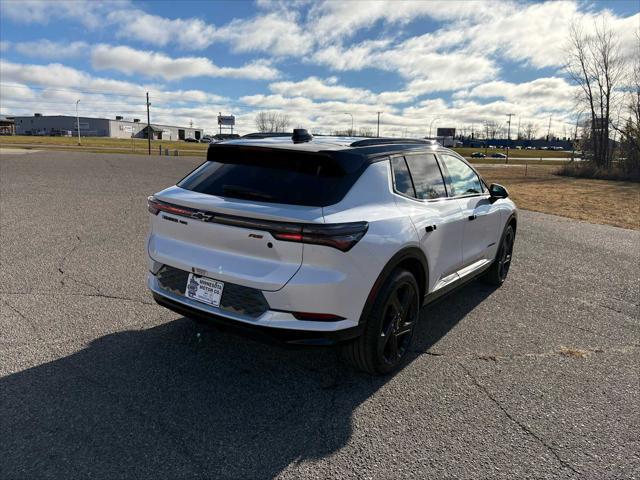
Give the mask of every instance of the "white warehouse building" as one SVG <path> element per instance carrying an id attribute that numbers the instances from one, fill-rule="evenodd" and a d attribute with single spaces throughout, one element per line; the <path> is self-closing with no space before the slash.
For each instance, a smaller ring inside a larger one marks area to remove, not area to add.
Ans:
<path id="1" fill-rule="evenodd" d="M 117 116 L 113 119 L 101 118 L 68 116 L 63 115 L 45 116 L 37 113 L 32 116 L 15 116 L 15 135 L 66 136 L 78 136 L 78 121 L 81 136 L 89 137 L 136 138 L 147 138 L 147 133 L 150 129 L 152 133 L 151 138 L 159 140 L 183 140 L 187 138 L 201 139 L 203 135 L 203 130 L 198 128 L 151 124 L 151 129 L 147 128 L 146 122 L 142 122 L 138 119 L 124 120 L 122 116 Z"/>

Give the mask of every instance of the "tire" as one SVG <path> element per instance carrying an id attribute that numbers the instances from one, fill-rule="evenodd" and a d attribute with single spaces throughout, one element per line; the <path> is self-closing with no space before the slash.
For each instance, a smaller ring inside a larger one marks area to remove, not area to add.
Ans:
<path id="1" fill-rule="evenodd" d="M 495 286 L 501 286 L 504 282 L 506 280 L 512 259 L 513 246 L 515 238 L 515 231 L 512 225 L 508 225 L 505 230 L 502 237 L 500 246 L 492 265 L 487 271 L 483 277 L 484 282 Z"/>
<path id="2" fill-rule="evenodd" d="M 403 269 L 396 269 L 389 276 L 381 288 L 375 300 L 369 316 L 366 320 L 366 325 L 363 335 L 342 346 L 342 353 L 347 362 L 356 368 L 372 375 L 381 375 L 389 373 L 399 368 L 405 360 L 410 349 L 416 324 L 419 318 L 420 309 L 419 288 L 415 277 L 409 272 Z"/>

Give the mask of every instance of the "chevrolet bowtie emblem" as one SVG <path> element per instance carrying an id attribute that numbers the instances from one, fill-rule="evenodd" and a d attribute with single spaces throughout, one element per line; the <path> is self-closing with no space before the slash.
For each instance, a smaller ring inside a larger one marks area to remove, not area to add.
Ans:
<path id="1" fill-rule="evenodd" d="M 191 218 L 192 218 L 207 222 L 212 220 L 214 217 L 214 215 L 206 213 L 207 212 L 198 211 L 196 212 L 191 214 Z"/>

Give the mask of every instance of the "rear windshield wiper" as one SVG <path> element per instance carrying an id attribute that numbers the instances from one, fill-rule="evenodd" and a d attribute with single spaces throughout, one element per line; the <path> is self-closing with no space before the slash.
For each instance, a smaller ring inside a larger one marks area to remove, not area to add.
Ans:
<path id="1" fill-rule="evenodd" d="M 265 193 L 244 187 L 239 186 L 235 185 L 224 185 L 222 187 L 224 195 L 237 198 L 253 199 L 272 200 L 275 198 L 273 196 Z"/>

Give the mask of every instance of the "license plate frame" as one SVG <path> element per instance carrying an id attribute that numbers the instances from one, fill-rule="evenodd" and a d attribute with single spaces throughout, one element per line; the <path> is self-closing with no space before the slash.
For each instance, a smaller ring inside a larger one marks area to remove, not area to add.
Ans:
<path id="1" fill-rule="evenodd" d="M 214 279 L 190 273 L 187 282 L 185 289 L 185 296 L 190 299 L 215 307 L 220 307 L 220 304 L 224 288 L 224 282 Z"/>

